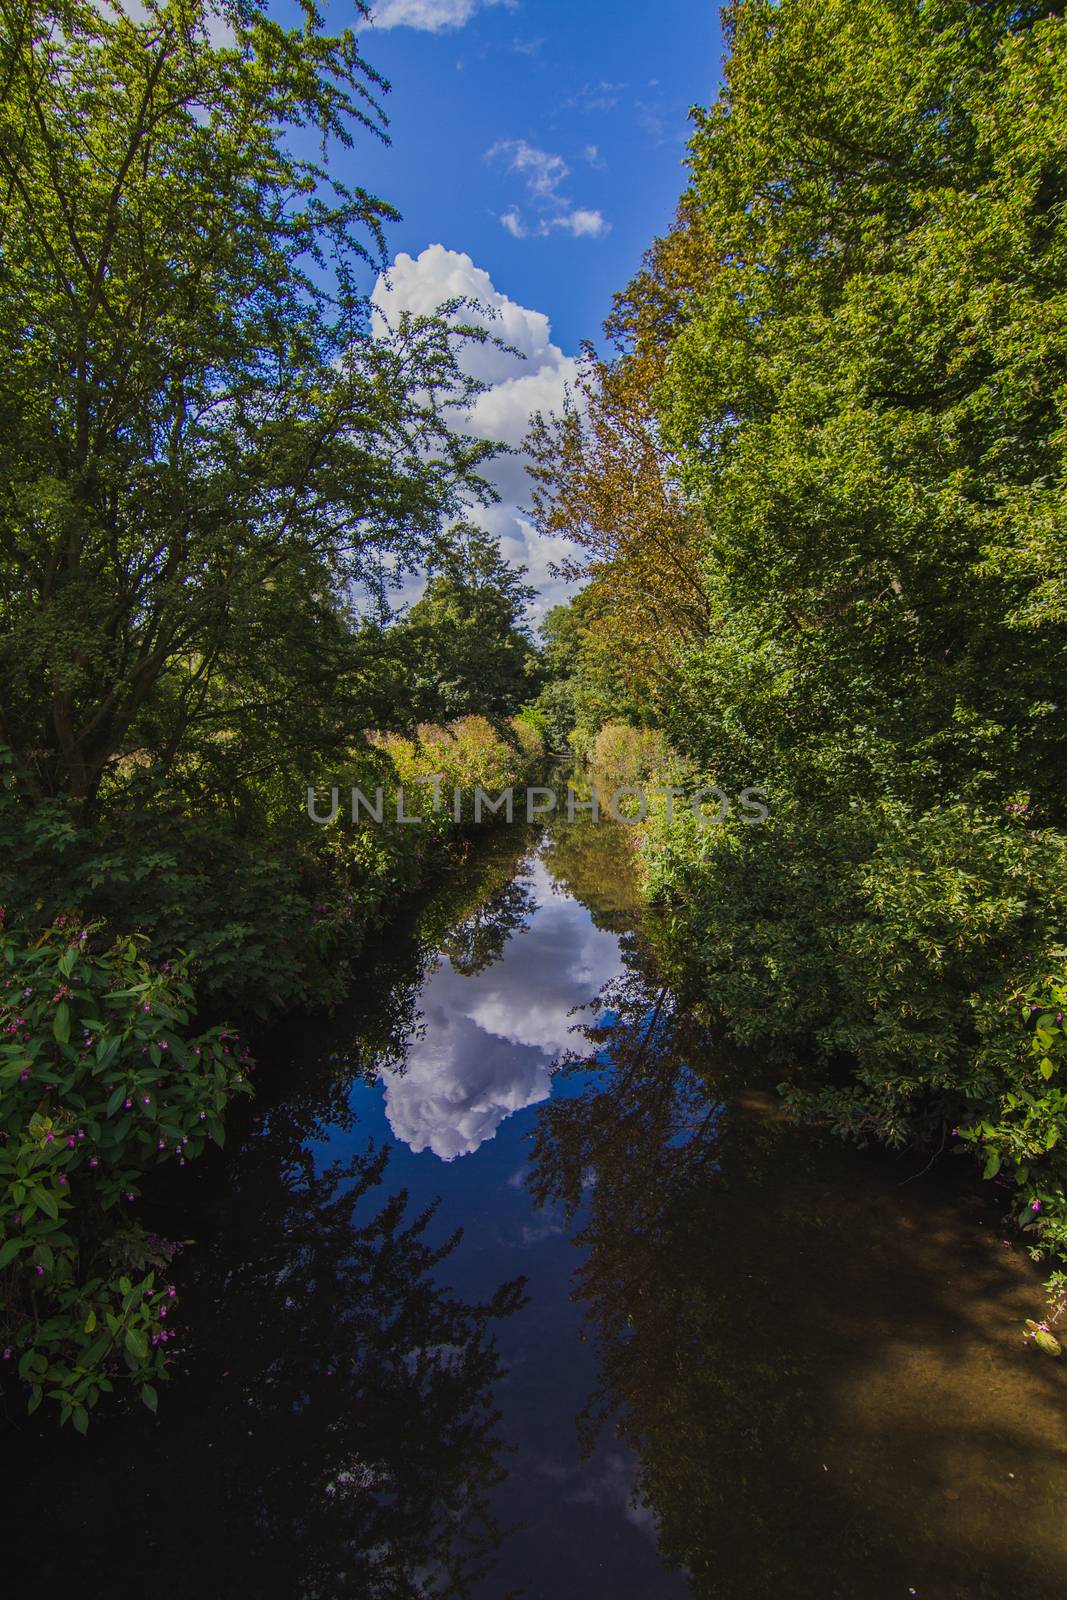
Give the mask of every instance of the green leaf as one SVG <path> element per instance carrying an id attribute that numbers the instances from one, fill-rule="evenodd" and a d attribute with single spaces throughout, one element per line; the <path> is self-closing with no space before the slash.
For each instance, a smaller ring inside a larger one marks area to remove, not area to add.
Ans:
<path id="1" fill-rule="evenodd" d="M 144 1384 L 141 1389 L 141 1397 L 145 1405 L 153 1414 L 157 1412 L 158 1398 L 155 1388 L 150 1384 Z"/>
<path id="2" fill-rule="evenodd" d="M 87 1433 L 89 1419 L 87 1410 L 81 1404 L 74 1406 L 72 1418 L 74 1428 L 79 1434 L 83 1435 Z"/>
<path id="3" fill-rule="evenodd" d="M 22 1240 L 15 1238 L 10 1238 L 0 1248 L 0 1270 L 8 1266 L 15 1258 L 22 1247 Z"/>
<path id="4" fill-rule="evenodd" d="M 56 1041 L 63 1044 L 69 1043 L 70 1033 L 70 1010 L 66 1001 L 61 1001 L 56 1008 L 53 1026 L 53 1031 Z"/>
<path id="5" fill-rule="evenodd" d="M 57 1200 L 51 1192 L 39 1185 L 33 1185 L 30 1189 L 30 1197 L 33 1201 L 43 1212 L 54 1220 L 58 1220 L 59 1212 Z"/>
<path id="6" fill-rule="evenodd" d="M 148 1354 L 148 1345 L 145 1335 L 138 1329 L 128 1328 L 125 1334 L 125 1345 L 127 1352 L 139 1361 L 146 1361 Z"/>
<path id="7" fill-rule="evenodd" d="M 984 1179 L 990 1179 L 996 1176 L 1000 1169 L 1001 1163 L 1001 1156 L 997 1151 L 993 1150 L 988 1153 L 983 1172 Z"/>
<path id="8" fill-rule="evenodd" d="M 90 1309 L 83 1328 L 83 1332 L 87 1334 L 91 1334 L 95 1331 L 97 1324 L 97 1319 L 95 1309 Z"/>

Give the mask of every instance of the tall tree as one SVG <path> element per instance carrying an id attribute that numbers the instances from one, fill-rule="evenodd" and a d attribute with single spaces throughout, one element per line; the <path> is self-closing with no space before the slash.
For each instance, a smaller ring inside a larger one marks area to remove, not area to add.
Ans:
<path id="1" fill-rule="evenodd" d="M 1067 736 L 1063 454 L 1067 360 L 1063 299 L 1067 278 L 1067 53 L 1063 23 L 1048 5 L 896 0 L 741 0 L 727 11 L 731 57 L 724 96 L 700 120 L 693 144 L 690 212 L 709 245 L 706 274 L 674 335 L 657 394 L 657 414 L 686 490 L 706 517 L 711 628 L 694 666 L 677 733 L 731 782 L 764 776 L 787 788 L 904 794 L 922 805 L 948 793 L 995 801 L 1023 789 L 1060 821 Z"/>
<path id="2" fill-rule="evenodd" d="M 449 432 L 441 408 L 462 403 L 471 389 L 452 356 L 455 334 L 433 319 L 407 318 L 385 337 L 372 337 L 356 274 L 379 257 L 387 204 L 337 176 L 357 132 L 383 137 L 382 80 L 364 60 L 354 32 L 328 33 L 312 0 L 301 0 L 302 21 L 287 29 L 251 0 L 147 0 L 136 15 L 85 0 L 0 0 L 0 668 L 4 681 L 0 731 L 40 793 L 70 793 L 89 811 L 116 758 L 135 748 L 172 763 L 196 728 L 223 738 L 265 698 L 270 726 L 297 725 L 342 651 L 349 588 L 420 561 L 475 480 L 487 446 Z"/>
<path id="3" fill-rule="evenodd" d="M 512 715 L 537 689 L 538 663 L 524 616 L 537 591 L 523 581 L 526 569 L 513 566 L 503 556 L 494 537 L 474 525 L 455 529 L 430 576 L 424 596 L 412 606 L 405 628 L 417 709 L 423 720 L 444 721 L 471 714 L 501 716 Z"/>

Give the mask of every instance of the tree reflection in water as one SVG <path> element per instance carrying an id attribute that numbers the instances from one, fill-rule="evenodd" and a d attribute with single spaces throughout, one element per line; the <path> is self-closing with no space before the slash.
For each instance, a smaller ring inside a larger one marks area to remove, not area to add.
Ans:
<path id="1" fill-rule="evenodd" d="M 37 1420 L 17 1421 L 20 1466 L 5 1497 L 5 1576 L 18 1585 L 61 1580 L 76 1549 L 79 1573 L 107 1574 L 99 1592 L 289 1600 L 419 1600 L 470 1595 L 492 1565 L 502 1536 L 490 1503 L 507 1470 L 492 1390 L 502 1372 L 492 1328 L 523 1305 L 523 1279 L 504 1284 L 483 1305 L 467 1302 L 447 1290 L 448 1259 L 456 1243 L 431 1206 L 413 1214 L 406 1190 L 389 1194 L 387 1146 L 317 1171 L 309 1145 L 325 1125 L 356 1127 L 345 1102 L 352 1082 L 402 1051 L 430 950 L 417 938 L 353 1017 L 359 1039 L 321 1056 L 298 1044 L 291 1071 L 271 1073 L 247 1126 L 201 1174 L 194 1196 L 186 1188 L 159 1203 L 163 1228 L 170 1210 L 199 1242 L 181 1273 L 180 1351 L 156 1421 L 140 1405 L 101 1420 L 76 1447 Z M 118 1525 L 136 1532 L 118 1561 L 114 1546 Z M 45 1547 L 17 1531 L 48 1527 Z M 62 1460 L 62 1494 L 51 1490 Z"/>
<path id="2" fill-rule="evenodd" d="M 406 1192 L 376 1198 L 389 1158 L 384 1148 L 316 1176 L 305 1156 L 283 1211 L 247 1232 L 241 1262 L 228 1273 L 221 1313 L 241 1331 L 240 1399 L 222 1412 L 233 1423 L 218 1441 L 221 1501 L 225 1509 L 227 1558 L 242 1575 L 260 1572 L 258 1594 L 379 1599 L 468 1594 L 500 1540 L 487 1503 L 503 1475 L 491 1389 L 500 1372 L 490 1324 L 518 1309 L 524 1299 L 521 1279 L 503 1286 L 487 1305 L 464 1304 L 438 1282 L 437 1270 L 457 1244 L 458 1236 L 432 1246 L 426 1236 L 433 1210 L 410 1217 Z"/>
<path id="3" fill-rule="evenodd" d="M 578 1218 L 576 1287 L 596 1349 L 600 1388 L 581 1418 L 588 1444 L 608 1419 L 637 1457 L 636 1497 L 654 1521 L 661 1560 L 687 1573 L 694 1600 L 730 1600 L 783 1593 L 793 1600 L 888 1600 L 910 1592 L 952 1600 L 1003 1600 L 1007 1594 L 1061 1595 L 1065 1552 L 1061 1497 L 1067 1485 L 1067 1442 L 1054 1362 L 1022 1362 L 1017 1333 L 1034 1278 L 1000 1243 L 995 1217 L 948 1166 L 919 1175 L 914 1158 L 851 1150 L 786 1122 L 773 1095 L 747 1087 L 759 1065 L 724 1057 L 682 1002 L 642 977 L 637 959 L 628 976 L 604 994 L 586 1054 L 563 1069 L 592 1075 L 539 1111 L 533 1184 L 539 1202 L 560 1201 Z"/>

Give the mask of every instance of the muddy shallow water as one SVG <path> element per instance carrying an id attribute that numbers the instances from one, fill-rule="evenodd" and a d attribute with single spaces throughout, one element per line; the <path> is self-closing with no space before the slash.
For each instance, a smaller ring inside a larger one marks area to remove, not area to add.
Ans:
<path id="1" fill-rule="evenodd" d="M 577 823 L 540 836 L 502 837 L 425 905 L 416 927 L 394 934 L 343 1014 L 326 1023 L 295 1023 L 272 1042 L 256 1107 L 235 1117 L 228 1149 L 155 1198 L 160 1230 L 192 1240 L 179 1259 L 182 1343 L 156 1419 L 139 1407 L 95 1418 L 86 1440 L 14 1414 L 4 1428 L 4 1567 L 17 1598 L 58 1583 L 85 1595 L 322 1597 L 529 1596 L 530 1600 L 918 1596 L 928 1600 L 1049 1600 L 1067 1593 L 1067 1368 L 1022 1341 L 1021 1322 L 1042 1305 L 1035 1269 L 1002 1233 L 997 1205 L 959 1163 L 848 1150 L 785 1122 L 759 1063 L 726 1055 L 657 979 L 636 916 L 623 829 Z"/>

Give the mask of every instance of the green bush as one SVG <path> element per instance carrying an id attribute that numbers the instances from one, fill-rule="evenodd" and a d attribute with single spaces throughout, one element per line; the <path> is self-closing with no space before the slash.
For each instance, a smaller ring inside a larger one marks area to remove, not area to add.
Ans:
<path id="1" fill-rule="evenodd" d="M 870 801 L 831 817 L 795 806 L 777 806 L 766 824 L 698 828 L 688 811 L 654 817 L 644 851 L 650 893 L 664 901 L 677 946 L 686 950 L 702 1000 L 741 1042 L 759 1047 L 784 1069 L 786 1099 L 796 1113 L 825 1120 L 850 1138 L 876 1136 L 891 1143 L 957 1137 L 978 1154 L 987 1176 L 1007 1179 L 1019 1190 L 1020 1220 L 1050 1252 L 1067 1250 L 1063 1190 L 1067 1097 L 1057 1078 L 1064 1062 L 1064 913 L 1067 906 L 1067 840 L 1052 830 L 1033 830 L 1020 808 L 995 821 L 961 804 L 916 814 L 901 802 Z"/>
<path id="2" fill-rule="evenodd" d="M 599 777 L 617 785 L 634 785 L 648 780 L 665 768 L 670 758 L 670 751 L 664 734 L 657 729 L 636 727 L 625 722 L 608 722 L 601 727 L 587 747 L 586 759 L 593 770 L 594 779 Z"/>
<path id="3" fill-rule="evenodd" d="M 410 812 L 430 813 L 433 807 L 432 778 L 439 777 L 445 816 L 452 805 L 453 789 L 459 789 L 464 816 L 469 817 L 476 787 L 494 796 L 503 788 L 526 782 L 544 756 L 544 743 L 541 733 L 529 718 L 518 717 L 500 725 L 479 716 L 470 716 L 446 725 L 421 724 L 412 739 L 395 734 L 378 735 L 378 740 L 393 762 L 397 782 L 405 787 L 405 807 Z M 425 797 L 419 805 L 419 788 Z"/>
<path id="4" fill-rule="evenodd" d="M 172 1248 L 146 1234 L 131 1214 L 145 1172 L 166 1161 L 181 1167 L 200 1153 L 208 1139 L 223 1142 L 222 1112 L 235 1094 L 248 1092 L 253 1063 L 237 1035 L 221 1027 L 190 1036 L 189 1014 L 193 999 L 186 961 L 148 962 L 143 939 L 128 936 L 107 940 L 101 926 L 62 915 L 39 935 L 0 914 L 0 1262 L 3 1353 L 29 1385 L 31 1411 L 47 1394 L 83 1432 L 91 1409 L 120 1368 L 154 1409 L 154 1382 L 166 1369 L 176 1291 L 161 1277 Z"/>

